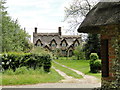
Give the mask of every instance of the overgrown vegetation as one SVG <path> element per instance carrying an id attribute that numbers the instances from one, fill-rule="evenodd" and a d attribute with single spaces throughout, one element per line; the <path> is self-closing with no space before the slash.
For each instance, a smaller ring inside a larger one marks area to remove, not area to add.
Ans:
<path id="1" fill-rule="evenodd" d="M 30 84 L 45 83 L 54 83 L 59 81 L 63 79 L 63 77 L 58 74 L 54 69 L 53 70 L 52 68 L 50 73 L 47 73 L 43 72 L 43 69 L 37 68 L 36 70 L 29 68 L 31 69 L 29 69 L 25 67 L 20 67 L 22 68 L 18 68 L 14 73 L 12 69 L 9 69 L 4 72 L 2 76 L 2 85 L 21 85 Z"/>

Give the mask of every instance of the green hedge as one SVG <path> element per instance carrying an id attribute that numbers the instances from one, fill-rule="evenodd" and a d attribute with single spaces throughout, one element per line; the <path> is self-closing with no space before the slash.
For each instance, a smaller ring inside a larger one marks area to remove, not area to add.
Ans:
<path id="1" fill-rule="evenodd" d="M 47 72 L 51 71 L 50 70 L 51 64 L 51 56 L 48 54 L 45 55 L 44 53 L 44 55 L 31 53 L 20 53 L 14 52 L 10 52 L 8 53 L 4 53 L 1 55 L 2 61 L 2 68 L 3 70 L 12 69 L 14 71 L 16 71 L 17 68 L 25 66 L 25 67 L 30 68 L 36 69 L 36 68 L 44 66 L 42 67 L 44 67 L 44 71 Z"/>
<path id="2" fill-rule="evenodd" d="M 100 61 L 98 56 L 97 53 L 91 53 L 90 56 L 90 72 L 95 73 L 99 72 L 101 69 L 102 64 L 101 63 L 101 59 Z"/>

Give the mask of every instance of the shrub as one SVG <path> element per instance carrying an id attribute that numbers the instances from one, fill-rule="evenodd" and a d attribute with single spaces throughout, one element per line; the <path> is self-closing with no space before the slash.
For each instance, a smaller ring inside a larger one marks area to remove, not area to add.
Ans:
<path id="1" fill-rule="evenodd" d="M 24 66 L 28 68 L 33 68 L 34 70 L 38 67 L 43 67 L 41 66 L 45 67 L 44 69 L 45 73 L 47 71 L 47 72 L 51 71 L 49 70 L 51 66 L 51 59 L 52 61 L 50 53 L 47 53 L 49 52 L 43 50 L 44 52 L 43 54 L 42 50 L 41 49 L 41 51 L 37 52 L 39 51 L 34 52 L 36 51 L 29 53 L 23 53 L 13 52 L 3 53 L 1 57 L 2 59 L 2 69 L 5 70 L 11 69 L 15 72 L 17 68 L 21 67 L 25 67 Z M 47 70 L 46 69 L 47 67 Z"/>
<path id="2" fill-rule="evenodd" d="M 99 60 L 95 60 L 94 62 L 94 66 L 97 67 L 101 67 L 101 60 L 97 59 Z"/>
<path id="3" fill-rule="evenodd" d="M 74 48 L 76 49 L 73 51 L 74 54 L 77 58 L 77 60 L 85 60 L 85 52 L 83 51 L 83 47 L 84 46 L 80 45 Z"/>
<path id="4" fill-rule="evenodd" d="M 97 53 L 91 53 L 90 56 L 90 60 L 96 60 L 100 58 L 98 56 Z"/>
<path id="5" fill-rule="evenodd" d="M 90 58 L 91 59 L 90 62 L 90 72 L 95 73 L 99 72 L 101 69 L 101 60 L 98 59 L 98 57 L 97 53 L 91 53 Z"/>

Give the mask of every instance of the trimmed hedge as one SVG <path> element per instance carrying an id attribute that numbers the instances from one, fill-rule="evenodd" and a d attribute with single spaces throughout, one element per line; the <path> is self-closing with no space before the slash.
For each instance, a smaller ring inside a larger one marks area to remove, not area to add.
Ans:
<path id="1" fill-rule="evenodd" d="M 43 55 L 31 53 L 20 53 L 14 52 L 10 52 L 8 53 L 4 53 L 1 55 L 2 61 L 2 69 L 4 70 L 11 69 L 15 72 L 17 68 L 25 66 L 25 67 L 30 68 L 36 69 L 36 68 L 44 66 L 42 67 L 44 67 L 44 71 L 47 72 L 51 71 L 50 70 L 51 64 L 51 56 L 49 54 Z"/>
<path id="2" fill-rule="evenodd" d="M 99 72 L 101 69 L 102 64 L 101 63 L 101 59 L 100 61 L 98 56 L 97 53 L 91 53 L 90 56 L 90 72 L 95 73 Z"/>

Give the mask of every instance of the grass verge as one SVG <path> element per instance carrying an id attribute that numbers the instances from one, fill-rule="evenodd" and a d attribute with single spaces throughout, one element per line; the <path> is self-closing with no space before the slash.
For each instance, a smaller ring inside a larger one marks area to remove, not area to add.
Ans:
<path id="1" fill-rule="evenodd" d="M 57 59 L 59 60 L 54 60 L 57 62 L 69 67 L 75 69 L 84 73 L 85 74 L 94 76 L 100 79 L 101 77 L 101 73 L 92 73 L 88 72 L 90 71 L 89 62 L 89 60 L 73 60 L 67 59 L 69 60 L 63 59 Z"/>
<path id="2" fill-rule="evenodd" d="M 69 76 L 71 76 L 78 79 L 84 78 L 82 76 L 73 71 L 59 65 L 53 62 L 52 63 L 52 64 L 55 68 L 60 70 L 67 74 Z"/>
<path id="3" fill-rule="evenodd" d="M 63 77 L 58 74 L 54 69 L 51 69 L 51 73 L 47 74 L 49 73 L 45 73 L 40 70 L 38 71 L 39 70 L 31 71 L 28 73 L 29 72 L 22 74 L 13 74 L 11 75 L 7 73 L 8 74 L 4 73 L 2 76 L 2 85 L 21 85 L 30 84 L 45 83 L 54 83 L 59 81 L 63 79 Z"/>

